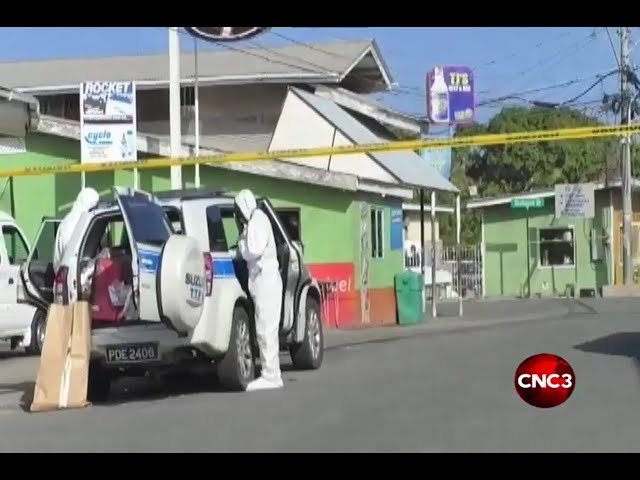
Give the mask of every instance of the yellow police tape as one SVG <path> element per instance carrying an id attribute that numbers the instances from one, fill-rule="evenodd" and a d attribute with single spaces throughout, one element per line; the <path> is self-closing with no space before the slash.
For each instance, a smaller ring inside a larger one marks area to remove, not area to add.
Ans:
<path id="1" fill-rule="evenodd" d="M 640 125 L 630 125 L 626 126 L 610 126 L 588 127 L 542 131 L 482 135 L 466 137 L 446 138 L 403 141 L 335 147 L 325 147 L 265 152 L 236 153 L 207 156 L 175 158 L 158 158 L 127 162 L 118 161 L 84 164 L 74 164 L 62 166 L 34 166 L 0 170 L 0 177 L 18 177 L 65 173 L 88 173 L 121 170 L 166 168 L 174 166 L 192 166 L 200 164 L 214 164 L 311 157 L 333 155 L 344 155 L 360 153 L 387 152 L 449 147 L 456 148 L 538 142 L 543 142 L 616 136 L 640 132 Z"/>

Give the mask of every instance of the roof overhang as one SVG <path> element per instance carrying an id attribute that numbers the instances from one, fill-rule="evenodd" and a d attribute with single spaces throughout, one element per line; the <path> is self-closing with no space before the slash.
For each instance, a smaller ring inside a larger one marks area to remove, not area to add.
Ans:
<path id="1" fill-rule="evenodd" d="M 510 204 L 512 200 L 520 199 L 550 198 L 555 197 L 555 189 L 546 189 L 542 190 L 521 193 L 519 194 L 507 195 L 496 197 L 473 200 L 467 203 L 466 208 L 469 209 L 479 209 Z M 595 183 L 594 186 L 595 190 L 605 190 L 611 188 L 621 188 L 621 183 L 620 180 L 606 183 Z M 632 179 L 632 189 L 640 189 L 640 179 Z"/>
<path id="2" fill-rule="evenodd" d="M 356 192 L 360 191 L 404 199 L 411 199 L 414 193 L 411 189 L 389 184 L 374 182 L 348 174 L 328 171 L 316 168 L 292 164 L 288 162 L 272 160 L 259 161 L 207 164 L 208 166 L 262 176 L 271 178 L 291 181 L 347 191 Z M 38 131 L 47 134 L 76 140 L 80 140 L 80 126 L 78 122 L 47 116 L 42 116 Z M 137 138 L 137 150 L 143 152 L 160 157 L 171 157 L 172 153 L 169 141 L 157 136 L 138 133 Z M 195 156 L 195 149 L 194 145 L 182 144 L 181 157 Z M 210 156 L 222 155 L 223 152 L 200 147 L 200 154 Z"/>
<path id="3" fill-rule="evenodd" d="M 243 75 L 208 77 L 199 77 L 198 80 L 199 87 L 228 86 L 260 84 L 283 84 L 306 83 L 332 83 L 339 84 L 340 80 L 340 75 L 331 73 L 324 74 L 306 73 L 295 74 L 297 75 L 285 74 Z M 26 88 L 18 88 L 16 91 L 33 94 L 42 95 L 77 94 L 80 90 L 80 84 L 68 84 L 70 85 L 48 86 L 42 86 Z M 138 80 L 136 83 L 136 90 L 142 90 L 169 89 L 170 84 L 168 80 Z M 181 86 L 188 86 L 195 85 L 195 78 L 183 78 L 181 80 Z"/>
<path id="4" fill-rule="evenodd" d="M 342 88 L 334 88 L 323 86 L 318 86 L 315 90 L 316 95 L 327 98 L 339 105 L 343 107 L 369 117 L 384 125 L 393 127 L 407 133 L 418 136 L 429 126 L 426 122 L 418 118 L 403 114 L 378 103 Z"/>

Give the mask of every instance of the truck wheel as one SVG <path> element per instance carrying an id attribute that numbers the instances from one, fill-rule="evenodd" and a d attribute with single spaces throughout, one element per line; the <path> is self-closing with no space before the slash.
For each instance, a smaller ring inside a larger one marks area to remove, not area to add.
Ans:
<path id="1" fill-rule="evenodd" d="M 31 329 L 31 336 L 30 343 L 25 349 L 28 354 L 33 355 L 39 355 L 41 354 L 45 336 L 46 327 L 47 313 L 42 310 L 37 309 L 32 320 Z"/>
<path id="2" fill-rule="evenodd" d="M 319 303 L 313 297 L 308 297 L 306 303 L 306 318 L 305 333 L 303 342 L 299 344 L 295 344 L 290 347 L 290 353 L 294 368 L 302 370 L 314 370 L 320 368 L 323 360 L 324 341 L 323 330 L 320 307 Z"/>
<path id="3" fill-rule="evenodd" d="M 217 368 L 219 380 L 224 388 L 234 391 L 244 391 L 249 383 L 255 378 L 255 366 L 250 325 L 249 315 L 244 307 L 240 306 L 236 306 L 233 313 L 232 328 L 228 350 Z"/>
<path id="4" fill-rule="evenodd" d="M 111 385 L 111 378 L 106 370 L 96 362 L 90 362 L 89 369 L 87 393 L 87 400 L 92 403 L 97 403 L 106 402 L 109 396 Z"/>

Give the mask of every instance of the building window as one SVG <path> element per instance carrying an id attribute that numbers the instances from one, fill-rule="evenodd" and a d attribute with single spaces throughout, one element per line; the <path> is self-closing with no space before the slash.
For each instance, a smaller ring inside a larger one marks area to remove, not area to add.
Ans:
<path id="1" fill-rule="evenodd" d="M 371 250 L 372 258 L 384 258 L 384 211 L 379 208 L 371 208 Z"/>
<path id="2" fill-rule="evenodd" d="M 292 241 L 302 241 L 300 222 L 300 209 L 276 209 L 276 212 L 281 222 L 283 227 Z"/>
<path id="3" fill-rule="evenodd" d="M 542 267 L 560 267 L 575 266 L 575 232 L 573 227 L 555 227 L 551 228 L 539 228 L 539 262 Z"/>
<path id="4" fill-rule="evenodd" d="M 78 94 L 59 94 L 57 95 L 50 95 L 37 97 L 40 103 L 40 114 L 77 121 L 80 121 L 80 99 Z"/>
<path id="5" fill-rule="evenodd" d="M 195 106 L 195 88 L 192 86 L 181 87 L 180 91 L 181 103 L 181 107 L 191 107 Z"/>

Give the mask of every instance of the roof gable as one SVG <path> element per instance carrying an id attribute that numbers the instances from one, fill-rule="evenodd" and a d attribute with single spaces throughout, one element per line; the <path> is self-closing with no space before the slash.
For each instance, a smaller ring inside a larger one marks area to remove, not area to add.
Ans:
<path id="1" fill-rule="evenodd" d="M 375 153 L 374 152 L 367 154 L 370 158 L 401 182 L 411 186 L 448 192 L 458 192 L 458 189 L 416 153 L 412 151 Z M 381 143 L 386 141 L 378 137 L 365 126 L 331 100 L 295 88 L 289 90 L 302 100 L 320 115 L 335 126 L 342 134 L 355 144 L 366 144 Z"/>

